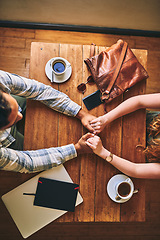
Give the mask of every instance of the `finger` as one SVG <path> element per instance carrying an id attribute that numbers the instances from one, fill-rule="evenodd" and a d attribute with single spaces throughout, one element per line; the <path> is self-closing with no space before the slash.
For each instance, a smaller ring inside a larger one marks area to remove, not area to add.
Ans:
<path id="1" fill-rule="evenodd" d="M 97 130 L 92 133 L 96 136 L 101 132 L 101 131 L 102 130 Z"/>
<path id="2" fill-rule="evenodd" d="M 96 121 L 95 123 L 90 123 L 90 124 L 92 127 L 96 126 L 99 122 Z"/>
<path id="3" fill-rule="evenodd" d="M 91 126 L 94 126 L 101 125 L 101 122 L 99 121 L 94 122 L 96 123 L 90 123 Z"/>
<path id="4" fill-rule="evenodd" d="M 87 138 L 87 143 L 88 141 L 91 145 L 92 144 L 93 147 L 96 147 L 99 141 L 99 137 L 97 136 L 93 136 L 95 137 L 92 137 L 88 139 Z"/>
<path id="5" fill-rule="evenodd" d="M 101 125 L 97 125 L 93 127 L 94 131 L 96 130 L 100 130 L 101 129 L 102 131 L 102 126 Z"/>
<path id="6" fill-rule="evenodd" d="M 96 135 L 98 134 L 98 131 L 94 131 L 93 134 Z"/>
<path id="7" fill-rule="evenodd" d="M 87 129 L 91 132 L 93 133 L 94 129 L 91 125 L 87 125 Z"/>
<path id="8" fill-rule="evenodd" d="M 97 147 L 92 144 L 88 142 L 86 142 L 86 146 L 87 144 L 92 150 L 94 152 L 96 148 Z"/>
<path id="9" fill-rule="evenodd" d="M 98 120 L 99 122 L 98 118 L 96 118 L 91 121 L 89 122 L 92 124 L 96 123 Z"/>
<path id="10" fill-rule="evenodd" d="M 90 142 L 86 141 L 86 143 L 92 150 L 94 147 Z"/>
<path id="11" fill-rule="evenodd" d="M 100 130 L 101 126 L 96 126 L 95 125 L 94 130 Z"/>
<path id="12" fill-rule="evenodd" d="M 84 140 L 88 140 L 86 139 L 93 137 L 95 135 L 92 133 L 88 133 L 82 136 L 83 141 Z"/>
<path id="13" fill-rule="evenodd" d="M 99 140 L 101 138 L 99 136 L 95 135 L 94 134 L 94 139 Z"/>

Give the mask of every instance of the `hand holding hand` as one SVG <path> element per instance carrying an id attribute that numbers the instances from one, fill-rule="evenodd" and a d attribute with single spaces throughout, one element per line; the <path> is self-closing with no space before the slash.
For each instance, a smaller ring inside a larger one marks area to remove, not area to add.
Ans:
<path id="1" fill-rule="evenodd" d="M 101 116 L 91 121 L 90 124 L 92 128 L 93 129 L 94 129 L 93 133 L 95 134 L 99 134 L 105 127 L 107 123 L 105 117 L 103 116 Z"/>
<path id="2" fill-rule="evenodd" d="M 99 138 L 100 137 L 95 135 L 87 139 L 86 144 L 92 149 L 94 153 L 101 157 L 102 157 L 105 151 L 105 148 L 103 147 L 101 139 Z"/>
<path id="3" fill-rule="evenodd" d="M 90 123 L 92 120 L 96 119 L 96 117 L 88 113 L 81 109 L 77 115 L 77 119 L 78 117 L 81 121 L 81 122 L 83 125 L 85 127 L 91 132 L 95 131 L 94 130 L 92 127 Z"/>
<path id="4" fill-rule="evenodd" d="M 78 154 L 87 153 L 92 153 L 92 149 L 88 146 L 86 140 L 87 142 L 87 139 L 94 136 L 92 133 L 88 133 L 84 135 L 79 139 L 79 140 L 77 144 L 75 144 L 75 148 Z"/>

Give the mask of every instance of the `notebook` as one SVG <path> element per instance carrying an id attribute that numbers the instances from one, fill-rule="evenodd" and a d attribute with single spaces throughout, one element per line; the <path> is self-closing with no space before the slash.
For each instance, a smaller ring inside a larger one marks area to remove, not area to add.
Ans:
<path id="1" fill-rule="evenodd" d="M 43 172 L 37 175 L 21 185 L 6 194 L 2 196 L 2 200 L 7 208 L 15 223 L 20 232 L 24 238 L 26 238 L 53 221 L 61 216 L 68 211 L 36 206 L 34 204 L 35 195 L 25 195 L 22 193 L 36 193 L 38 179 L 41 177 L 51 179 L 73 183 L 69 175 L 63 165 L 59 166 Z M 76 206 L 83 202 L 83 200 L 79 192 L 77 192 Z"/>
<path id="2" fill-rule="evenodd" d="M 79 185 L 78 184 L 70 183 L 62 181 L 54 180 L 40 177 L 38 180 L 37 188 L 34 201 L 34 205 L 42 207 L 44 207 L 62 210 L 74 212 L 77 195 L 79 187 Z"/>

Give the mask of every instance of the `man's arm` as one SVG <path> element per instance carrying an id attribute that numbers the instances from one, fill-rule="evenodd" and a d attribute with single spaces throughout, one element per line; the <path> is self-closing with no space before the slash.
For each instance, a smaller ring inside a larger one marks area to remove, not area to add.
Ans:
<path id="1" fill-rule="evenodd" d="M 30 173 L 37 172 L 49 169 L 53 167 L 56 167 L 61 164 L 76 157 L 80 154 L 85 153 L 91 153 L 92 152 L 90 148 L 88 147 L 86 143 L 86 139 L 91 136 L 91 133 L 88 133 L 80 138 L 78 142 L 74 145 L 75 144 L 70 144 L 65 146 L 59 147 L 55 147 L 44 149 L 29 151 L 20 151 L 7 148 L 0 148 L 0 169 L 2 170 L 13 171 L 23 173 Z"/>
<path id="2" fill-rule="evenodd" d="M 81 109 L 81 106 L 80 106 L 69 98 L 67 95 L 55 89 L 48 85 L 46 85 L 35 80 L 28 79 L 17 75 L 12 74 L 2 71 L 0 71 L 0 82 L 4 87 L 8 93 L 10 93 L 34 100 L 37 100 L 43 103 L 54 110 L 70 116 L 76 117 L 80 119 L 82 123 L 88 130 L 93 132 L 93 128 L 91 127 L 90 122 L 91 121 L 95 118 L 94 116 Z"/>
<path id="3" fill-rule="evenodd" d="M 32 79 L 28 79 L 17 75 L 2 71 L 0 71 L 0 82 L 4 87 L 6 89 L 7 93 L 12 93 L 10 94 L 21 96 L 29 99 L 36 100 L 37 100 L 43 103 L 49 107 L 57 111 L 65 114 L 71 116 L 76 116 L 80 110 L 81 108 L 79 105 L 74 102 L 65 94 L 55 89 L 48 85 L 46 85 L 37 81 Z"/>
<path id="4" fill-rule="evenodd" d="M 23 173 L 31 173 L 46 170 L 64 163 L 64 162 L 74 158 L 78 155 L 73 144 L 72 144 L 61 147 L 43 149 L 31 151 L 20 151 L 7 148 L 1 148 L 0 151 L 0 169 L 3 170 L 18 172 Z"/>

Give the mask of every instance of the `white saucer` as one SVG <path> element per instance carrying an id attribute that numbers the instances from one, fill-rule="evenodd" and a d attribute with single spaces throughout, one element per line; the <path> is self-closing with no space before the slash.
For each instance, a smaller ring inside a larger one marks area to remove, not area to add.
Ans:
<path id="1" fill-rule="evenodd" d="M 52 81 L 53 77 L 52 79 L 52 71 L 51 62 L 55 59 L 58 57 L 54 58 L 53 58 L 48 61 L 45 67 L 45 71 L 46 75 L 50 80 L 51 82 L 58 83 L 62 83 L 68 80 L 70 77 L 72 73 L 72 69 L 71 64 L 65 59 L 60 57 L 57 58 L 59 59 L 61 59 L 66 62 L 66 65 L 70 65 L 64 74 L 60 75 L 61 76 L 54 75 L 54 81 Z"/>
<path id="2" fill-rule="evenodd" d="M 130 198 L 126 199 L 124 199 L 116 200 L 115 197 L 117 196 L 116 191 L 116 186 L 120 181 L 124 181 L 129 177 L 127 176 L 122 174 L 118 174 L 114 176 L 113 176 L 109 181 L 107 185 L 107 192 L 109 196 L 114 202 L 121 203 L 127 202 Z M 133 184 L 132 180 L 131 183 L 132 184 Z"/>

